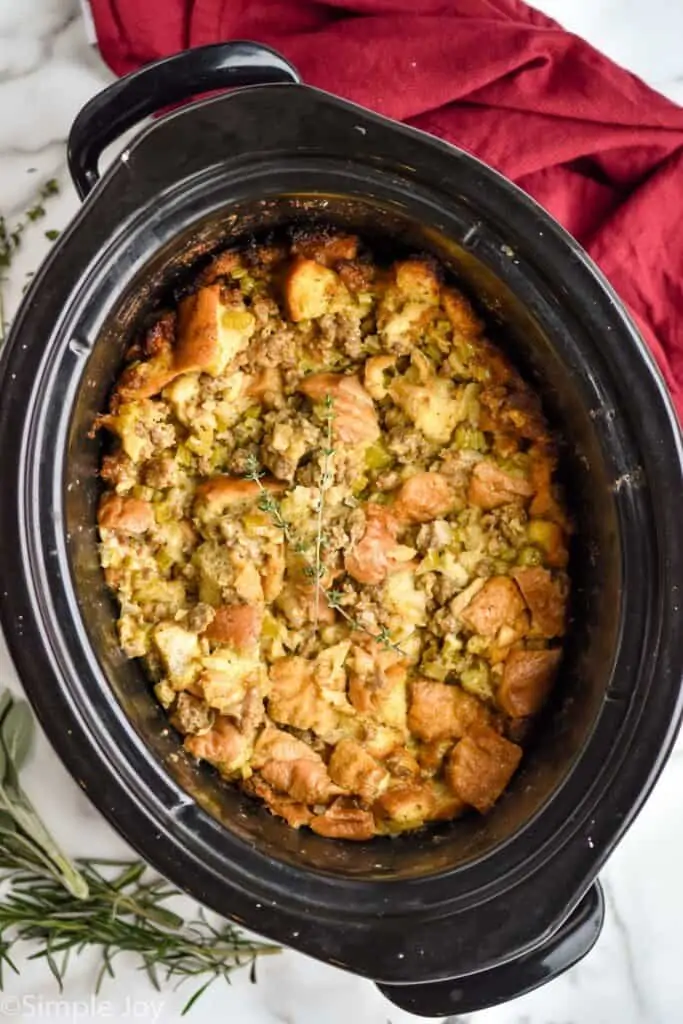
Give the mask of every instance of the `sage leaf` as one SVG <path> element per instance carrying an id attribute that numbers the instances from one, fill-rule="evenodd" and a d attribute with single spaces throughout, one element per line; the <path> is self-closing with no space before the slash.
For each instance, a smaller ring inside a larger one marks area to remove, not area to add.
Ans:
<path id="1" fill-rule="evenodd" d="M 146 879 L 148 868 L 143 862 L 78 860 L 74 864 L 59 849 L 21 785 L 19 770 L 29 748 L 31 735 L 29 706 L 0 693 L 0 748 L 5 766 L 4 776 L 0 776 L 0 878 L 4 889 L 0 900 L 0 991 L 4 984 L 3 969 L 17 969 L 10 956 L 15 943 L 32 943 L 34 948 L 26 958 L 43 961 L 61 987 L 72 954 L 76 956 L 90 947 L 100 950 L 101 964 L 97 977 L 97 991 L 105 978 L 114 976 L 114 962 L 119 953 L 135 954 L 156 987 L 193 978 L 203 981 L 183 1009 L 187 1013 L 214 979 L 229 981 L 232 971 L 263 955 L 276 954 L 279 948 L 255 942 L 240 934 L 232 924 L 209 925 L 200 909 L 198 918 L 187 921 L 162 905 L 166 900 L 180 893 L 160 878 Z"/>
<path id="2" fill-rule="evenodd" d="M 5 831 L 15 831 L 16 827 L 11 814 L 4 810 L 0 810 L 0 832 Z"/>
<path id="3" fill-rule="evenodd" d="M 7 756 L 11 759 L 14 769 L 18 772 L 24 764 L 32 744 L 34 732 L 33 718 L 28 705 L 24 700 L 11 705 L 2 722 L 2 738 Z"/>
<path id="4" fill-rule="evenodd" d="M 13 705 L 13 696 L 9 690 L 4 690 L 0 695 L 0 722 L 1 724 L 8 710 Z"/>

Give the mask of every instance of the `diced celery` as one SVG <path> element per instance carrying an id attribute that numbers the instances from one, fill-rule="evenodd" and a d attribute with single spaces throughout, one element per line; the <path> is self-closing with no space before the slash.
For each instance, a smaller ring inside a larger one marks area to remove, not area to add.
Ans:
<path id="1" fill-rule="evenodd" d="M 154 686 L 154 692 L 157 699 L 162 706 L 167 710 L 173 703 L 176 696 L 176 692 L 167 680 L 163 680 Z"/>
<path id="2" fill-rule="evenodd" d="M 248 535 L 259 535 L 263 533 L 264 529 L 269 527 L 269 519 L 266 514 L 259 512 L 250 512 L 243 515 L 242 520 L 243 525 Z"/>
<path id="3" fill-rule="evenodd" d="M 269 613 L 264 614 L 261 634 L 264 639 L 275 639 L 281 636 L 284 628 L 282 624 Z"/>
<path id="4" fill-rule="evenodd" d="M 493 559 L 493 575 L 506 575 L 509 571 L 510 567 L 510 563 L 499 556 L 498 558 Z"/>
<path id="5" fill-rule="evenodd" d="M 455 444 L 459 449 L 463 449 L 483 451 L 486 447 L 486 439 L 482 431 L 466 423 L 462 423 L 457 426 L 455 433 Z"/>
<path id="6" fill-rule="evenodd" d="M 148 501 L 152 498 L 154 493 L 153 488 L 143 485 L 137 484 L 133 486 L 131 493 L 134 498 Z"/>
<path id="7" fill-rule="evenodd" d="M 440 661 L 430 661 L 421 663 L 421 673 L 428 678 L 443 682 L 452 669 L 445 663 Z"/>
<path id="8" fill-rule="evenodd" d="M 173 557 L 166 551 L 162 550 L 156 555 L 156 560 L 160 570 L 163 574 L 167 573 L 174 563 Z"/>
<path id="9" fill-rule="evenodd" d="M 192 435 L 186 440 L 186 447 L 195 454 L 202 456 L 211 454 L 213 442 L 213 438 L 211 433 L 207 431 L 202 431 L 201 434 Z"/>
<path id="10" fill-rule="evenodd" d="M 483 660 L 477 659 L 473 666 L 463 671 L 460 676 L 460 685 L 469 693 L 483 700 L 490 700 L 493 696 L 493 688 L 491 684 L 489 670 L 487 665 Z"/>
<path id="11" fill-rule="evenodd" d="M 530 542 L 538 547 L 547 555 L 556 555 L 564 549 L 564 536 L 561 528 L 557 523 L 540 519 L 531 519 L 528 525 L 527 534 Z"/>
<path id="12" fill-rule="evenodd" d="M 486 653 L 489 646 L 489 641 L 485 636 L 475 635 L 470 637 L 467 643 L 467 653 L 478 655 Z"/>
<path id="13" fill-rule="evenodd" d="M 193 454 L 186 445 L 180 445 L 177 450 L 176 457 L 177 462 L 180 467 L 185 468 L 193 467 L 194 459 Z"/>
<path id="14" fill-rule="evenodd" d="M 160 501 L 155 504 L 155 517 L 158 524 L 164 524 L 172 521 L 177 517 L 169 503 Z"/>
<path id="15" fill-rule="evenodd" d="M 529 460 L 526 453 L 519 452 L 499 461 L 500 468 L 505 472 L 517 478 L 527 478 Z"/>
<path id="16" fill-rule="evenodd" d="M 437 344 L 430 342 L 425 345 L 424 350 L 429 357 L 437 363 L 441 358 L 441 352 Z"/>
<path id="17" fill-rule="evenodd" d="M 505 563 L 511 563 L 516 560 L 517 554 L 515 548 L 509 545 L 501 545 L 501 547 L 497 554 L 498 559 Z"/>
<path id="18" fill-rule="evenodd" d="M 530 567 L 539 566 L 542 562 L 542 555 L 538 548 L 533 546 L 527 546 L 522 548 L 518 557 L 518 562 L 521 566 Z"/>
<path id="19" fill-rule="evenodd" d="M 442 657 L 448 658 L 452 660 L 462 651 L 463 643 L 458 637 L 453 634 L 448 634 L 444 640 L 442 650 Z"/>
<path id="20" fill-rule="evenodd" d="M 389 452 L 381 439 L 368 447 L 365 453 L 365 459 L 366 467 L 371 470 L 381 470 L 389 466 L 394 462 L 394 458 L 393 454 Z"/>
<path id="21" fill-rule="evenodd" d="M 254 320 L 253 314 L 245 311 L 229 309 L 222 313 L 221 325 L 225 330 L 245 331 L 252 327 Z"/>
<path id="22" fill-rule="evenodd" d="M 429 550 L 422 560 L 416 572 L 417 575 L 422 575 L 429 572 L 436 571 L 440 568 L 440 553 L 435 550 Z"/>

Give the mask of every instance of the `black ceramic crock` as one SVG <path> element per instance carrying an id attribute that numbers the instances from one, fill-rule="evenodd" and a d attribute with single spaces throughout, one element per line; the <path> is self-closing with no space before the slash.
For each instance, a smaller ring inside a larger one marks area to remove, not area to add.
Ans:
<path id="1" fill-rule="evenodd" d="M 527 196 L 491 169 L 457 149 L 304 85 L 280 56 L 252 43 L 228 43 L 171 57 L 111 86 L 79 114 L 70 139 L 70 167 L 85 205 L 53 249 L 26 295 L 2 354 L 0 414 L 2 621 L 16 666 L 45 730 L 70 771 L 120 833 L 155 867 L 208 906 L 266 936 L 376 981 L 390 1000 L 413 1011 L 437 1016 L 477 1009 L 528 991 L 581 959 L 599 935 L 604 905 L 595 876 L 649 793 L 671 748 L 681 713 L 683 548 L 677 541 L 683 497 L 681 442 L 671 405 L 650 356 L 615 294 L 577 244 Z M 100 441 L 89 436 L 94 416 L 104 407 L 127 341 L 202 259 L 230 241 L 286 224 L 321 221 L 354 228 L 386 252 L 432 251 L 476 301 L 497 338 L 540 389 L 548 415 L 565 440 L 562 470 L 577 526 L 571 558 L 574 591 L 571 626 L 557 694 L 511 788 L 487 818 L 471 817 L 417 834 L 359 844 L 337 842 L 290 828 L 184 755 L 137 662 L 125 661 L 115 637 L 115 608 L 99 569 L 95 517 Z M 241 87 L 166 115 L 141 132 L 99 180 L 96 161 L 105 145 L 141 118 L 174 102 L 231 86 Z"/>

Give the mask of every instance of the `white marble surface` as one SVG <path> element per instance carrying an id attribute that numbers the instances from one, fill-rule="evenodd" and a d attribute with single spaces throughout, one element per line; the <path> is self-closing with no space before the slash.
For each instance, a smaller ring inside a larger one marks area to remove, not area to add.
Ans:
<path id="1" fill-rule="evenodd" d="M 649 803 L 602 873 L 609 904 L 606 927 L 593 954 L 564 978 L 511 1004 L 457 1021 L 483 1024 L 676 1024 L 683 1019 L 683 974 L 678 953 L 683 894 L 679 867 L 683 853 L 683 747 L 680 743 Z M 15 310 L 28 274 L 36 268 L 49 245 L 44 230 L 63 227 L 78 206 L 65 172 L 64 143 L 70 123 L 82 104 L 112 78 L 88 43 L 77 0 L 0 0 L 0 210 L 10 223 L 31 203 L 42 182 L 55 175 L 61 181 L 61 194 L 50 201 L 46 217 L 29 228 L 4 290 L 7 316 Z M 230 988 L 217 984 L 193 1010 L 190 1019 L 200 1024 L 220 1019 L 251 1024 L 397 1024 L 419 1019 L 392 1009 L 368 983 L 290 952 L 263 963 L 255 987 L 242 974 Z M 676 100 L 683 103 L 683 2 L 676 0 L 539 0 L 537 5 Z M 0 999 L 0 1019 L 94 1021 L 104 1018 L 177 1022 L 187 993 L 155 992 L 133 966 L 122 961 L 116 981 L 107 983 L 98 1000 L 91 998 L 94 959 L 82 956 L 74 966 L 61 1002 L 51 978 L 41 965 L 23 962 L 20 978 L 9 976 Z M 27 774 L 27 788 L 68 852 L 81 855 L 124 856 L 127 848 L 90 805 L 41 736 Z M 19 685 L 3 645 L 0 649 L 0 679 L 18 691 Z"/>

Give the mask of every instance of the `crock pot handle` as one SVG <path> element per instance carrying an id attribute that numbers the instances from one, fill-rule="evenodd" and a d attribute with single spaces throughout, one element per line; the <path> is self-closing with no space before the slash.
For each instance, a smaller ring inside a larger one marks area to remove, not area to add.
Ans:
<path id="1" fill-rule="evenodd" d="M 539 947 L 499 967 L 452 980 L 414 985 L 378 985 L 379 989 L 391 1003 L 408 1012 L 427 1017 L 446 1017 L 471 1013 L 491 1007 L 523 995 L 556 978 L 583 958 L 593 947 L 601 931 L 604 918 L 604 898 L 600 884 L 596 881 L 560 928 Z"/>
<path id="2" fill-rule="evenodd" d="M 207 92 L 239 86 L 278 83 L 300 83 L 301 79 L 296 69 L 274 50 L 264 45 L 246 41 L 230 41 L 190 49 L 150 64 L 114 83 L 97 95 L 80 111 L 70 131 L 68 143 L 68 163 L 71 176 L 80 198 L 85 198 L 99 180 L 98 162 L 103 150 L 126 130 L 165 107 Z"/>

